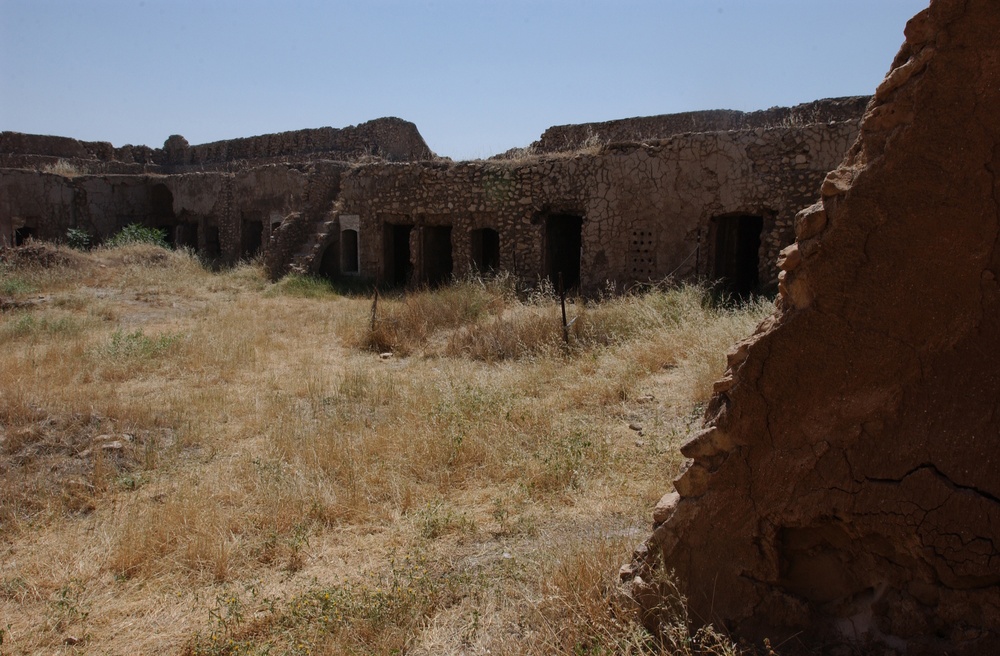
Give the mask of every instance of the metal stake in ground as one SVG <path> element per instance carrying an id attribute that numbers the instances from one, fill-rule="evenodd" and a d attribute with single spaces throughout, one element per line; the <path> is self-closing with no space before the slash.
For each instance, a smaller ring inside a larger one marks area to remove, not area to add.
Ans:
<path id="1" fill-rule="evenodd" d="M 558 289 L 560 297 L 562 316 L 562 327 L 564 343 L 567 345 L 569 344 L 569 337 L 566 311 L 565 292 L 563 278 L 563 274 L 560 270 L 558 274 Z"/>

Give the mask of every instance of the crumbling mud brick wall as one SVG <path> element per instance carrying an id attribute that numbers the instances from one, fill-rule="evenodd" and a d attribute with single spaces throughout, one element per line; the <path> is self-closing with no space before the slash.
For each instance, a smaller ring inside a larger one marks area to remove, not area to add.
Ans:
<path id="1" fill-rule="evenodd" d="M 553 217 L 577 217 L 580 221 L 580 247 L 579 282 L 584 289 L 602 288 L 608 280 L 623 284 L 674 277 L 681 279 L 713 275 L 716 221 L 720 216 L 751 215 L 761 218 L 760 243 L 753 254 L 761 284 L 777 283 L 777 252 L 792 241 L 794 212 L 811 199 L 825 172 L 837 164 L 857 136 L 857 121 L 679 135 L 648 144 L 614 144 L 581 152 L 511 161 L 359 165 L 344 177 L 339 213 L 360 218 L 360 267 L 363 276 L 383 280 L 389 277 L 392 226 L 411 226 L 409 250 L 414 284 L 426 282 L 421 274 L 427 267 L 421 250 L 427 229 L 449 228 L 454 274 L 460 276 L 472 271 L 474 232 L 488 228 L 499 234 L 499 267 L 531 280 L 550 274 L 554 234 L 546 227 Z"/>
<path id="2" fill-rule="evenodd" d="M 935 0 L 905 26 L 906 41 L 865 115 L 858 144 L 822 184 L 822 201 L 800 213 L 796 221 L 797 242 L 783 253 L 779 310 L 728 355 L 729 373 L 716 386 L 704 429 L 681 449 L 692 462 L 654 512 L 655 532 L 623 572 L 653 629 L 664 592 L 653 569 L 673 570 L 695 618 L 753 638 L 769 637 L 794 653 L 795 645 L 878 646 L 909 654 L 994 654 L 1000 651 L 1000 356 L 1000 50 L 1000 6 L 991 0 Z"/>

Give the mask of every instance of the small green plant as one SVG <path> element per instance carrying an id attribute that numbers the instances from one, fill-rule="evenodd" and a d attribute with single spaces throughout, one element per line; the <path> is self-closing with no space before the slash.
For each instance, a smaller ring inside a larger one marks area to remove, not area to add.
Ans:
<path id="1" fill-rule="evenodd" d="M 317 298 L 334 295 L 336 292 L 330 281 L 319 277 L 296 274 L 289 274 L 273 285 L 268 294 L 293 296 L 303 298 Z"/>
<path id="2" fill-rule="evenodd" d="M 452 532 L 458 532 L 462 533 L 475 531 L 475 523 L 463 513 L 457 515 L 449 508 L 445 508 L 443 503 L 439 501 L 430 504 L 417 512 L 417 521 L 420 531 L 421 537 L 428 540 L 432 540 Z"/>
<path id="3" fill-rule="evenodd" d="M 89 616 L 89 612 L 85 610 L 81 597 L 84 590 L 83 584 L 79 581 L 74 579 L 57 590 L 55 597 L 51 602 L 50 608 L 55 629 L 60 632 L 75 622 L 85 622 Z"/>
<path id="4" fill-rule="evenodd" d="M 8 295 L 24 295 L 34 292 L 34 287 L 22 278 L 15 276 L 5 276 L 0 277 L 0 293 Z"/>
<path id="5" fill-rule="evenodd" d="M 182 337 L 178 334 L 164 334 L 153 337 L 145 335 L 141 328 L 129 333 L 119 329 L 112 334 L 110 341 L 101 349 L 103 355 L 111 359 L 121 360 L 126 359 L 150 359 L 162 355 L 174 346 Z"/>
<path id="6" fill-rule="evenodd" d="M 76 320 L 70 317 L 61 317 L 57 319 L 38 318 L 30 314 L 24 314 L 0 326 L 0 337 L 7 339 L 12 339 L 24 337 L 36 337 L 41 335 L 64 336 L 71 336 L 79 334 L 82 330 L 81 324 Z"/>
<path id="7" fill-rule="evenodd" d="M 66 235 L 67 245 L 74 249 L 84 251 L 90 248 L 92 240 L 91 235 L 85 229 L 79 228 L 69 228 Z"/>
<path id="8" fill-rule="evenodd" d="M 142 243 L 149 244 L 165 248 L 169 248 L 166 238 L 165 232 L 159 229 L 153 228 L 136 223 L 133 223 L 128 225 L 105 242 L 105 246 L 109 248 L 116 248 L 131 244 L 138 244 Z"/>

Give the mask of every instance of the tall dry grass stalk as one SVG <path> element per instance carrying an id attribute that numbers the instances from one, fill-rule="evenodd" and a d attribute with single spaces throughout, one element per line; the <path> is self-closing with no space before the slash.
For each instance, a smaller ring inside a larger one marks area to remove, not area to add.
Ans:
<path id="1" fill-rule="evenodd" d="M 676 448 L 698 421 L 697 409 L 724 368 L 723 352 L 769 312 L 766 303 L 731 311 L 711 307 L 700 288 L 665 289 L 595 301 L 573 300 L 570 344 L 564 345 L 556 301 L 545 294 L 525 295 L 511 279 L 464 281 L 450 288 L 382 298 L 373 330 L 370 299 L 344 296 L 306 279 L 271 284 L 253 264 L 218 273 L 207 270 L 191 255 L 140 245 L 81 253 L 43 245 L 0 264 L 0 283 L 15 303 L 0 315 L 0 610 L 5 643 L 15 653 L 51 650 L 71 638 L 100 654 L 170 649 L 192 653 L 470 653 L 641 653 L 653 643 L 631 620 L 612 578 L 632 542 L 645 530 L 646 516 L 681 461 Z"/>

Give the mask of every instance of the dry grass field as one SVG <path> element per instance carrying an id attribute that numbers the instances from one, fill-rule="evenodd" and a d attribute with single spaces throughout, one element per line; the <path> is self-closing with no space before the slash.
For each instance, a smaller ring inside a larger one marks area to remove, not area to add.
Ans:
<path id="1" fill-rule="evenodd" d="M 292 277 L 272 285 L 254 264 L 214 273 L 189 254 L 140 245 L 81 252 L 37 244 L 4 254 L 0 275 L 0 654 L 449 654 L 648 653 L 661 649 L 632 620 L 629 603 L 617 586 L 617 570 L 648 531 L 650 511 L 682 463 L 677 447 L 701 422 L 700 409 L 724 368 L 724 352 L 772 310 L 766 303 L 728 311 L 707 306 L 701 288 L 659 290 L 570 305 L 571 346 L 563 347 L 557 302 L 544 293 L 525 294 L 512 280 L 466 281 L 441 290 L 380 298 L 373 324 L 371 297 L 341 295 L 322 282 Z M 703 634 L 691 641 L 681 612 L 667 639 L 671 651 L 729 653 L 725 639 Z"/>

